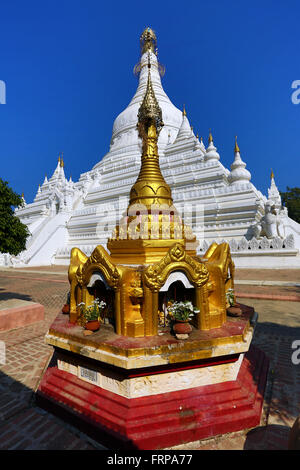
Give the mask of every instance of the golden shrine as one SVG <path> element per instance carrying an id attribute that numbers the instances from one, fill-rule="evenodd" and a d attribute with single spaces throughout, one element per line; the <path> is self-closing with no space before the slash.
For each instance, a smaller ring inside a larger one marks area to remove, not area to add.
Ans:
<path id="1" fill-rule="evenodd" d="M 208 250 L 203 259 L 196 255 L 196 241 L 190 229 L 181 221 L 173 204 L 170 188 L 165 181 L 160 170 L 157 143 L 159 131 L 163 125 L 161 111 L 152 88 L 149 62 L 149 73 L 146 93 L 138 115 L 138 129 L 143 143 L 142 164 L 138 178 L 131 190 L 127 214 L 116 228 L 112 238 L 107 241 L 111 255 L 101 246 L 97 246 L 89 258 L 77 248 L 73 248 L 69 270 L 70 292 L 70 321 L 76 323 L 80 314 L 78 306 L 81 302 L 91 304 L 97 294 L 89 289 L 91 278 L 98 274 L 98 279 L 114 291 L 113 307 L 117 334 L 134 337 L 153 336 L 158 334 L 159 292 L 171 273 L 182 272 L 193 287 L 192 298 L 200 312 L 194 320 L 194 327 L 205 331 L 222 326 L 226 320 L 226 290 L 233 287 L 234 264 L 231 258 L 229 245 L 225 243 L 218 245 L 214 243 Z M 186 245 L 190 245 L 190 249 L 186 249 Z"/>
<path id="2" fill-rule="evenodd" d="M 151 53 L 155 52 L 155 35 L 148 27 L 141 36 L 142 50 L 148 54 L 148 77 L 145 95 L 139 110 L 137 127 L 142 143 L 141 168 L 137 179 L 130 192 L 129 206 L 106 245 L 110 253 L 101 246 L 97 246 L 89 257 L 77 248 L 72 249 L 69 269 L 70 297 L 68 318 L 61 312 L 47 333 L 46 341 L 55 347 L 54 365 L 47 370 L 38 390 L 38 400 L 44 406 L 62 403 L 78 416 L 77 423 L 88 423 L 99 439 L 106 434 L 110 446 L 124 444 L 125 448 L 155 449 L 249 427 L 259 422 L 267 369 L 267 360 L 262 353 L 254 348 L 249 351 L 257 317 L 253 308 L 241 305 L 241 315 L 235 319 L 227 317 L 228 291 L 234 290 L 234 267 L 228 243 L 212 244 L 202 258 L 196 254 L 197 242 L 190 227 L 185 225 L 174 206 L 170 188 L 164 179 L 159 166 L 158 137 L 163 124 L 161 109 L 154 93 L 151 78 Z M 197 312 L 191 320 L 192 331 L 186 340 L 177 339 L 169 326 L 159 324 L 159 315 L 166 315 L 166 303 L 173 299 L 191 301 Z M 105 314 L 106 320 L 95 333 L 85 336 L 81 305 L 92 305 L 98 299 L 105 302 L 106 308 Z M 259 370 L 254 381 L 253 372 Z"/>

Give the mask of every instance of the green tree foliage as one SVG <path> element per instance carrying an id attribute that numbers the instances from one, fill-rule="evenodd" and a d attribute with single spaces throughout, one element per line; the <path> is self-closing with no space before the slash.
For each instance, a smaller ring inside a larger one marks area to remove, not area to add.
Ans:
<path id="1" fill-rule="evenodd" d="M 282 201 L 287 208 L 288 210 L 288 214 L 290 218 L 299 223 L 300 223 L 300 188 L 296 187 L 295 188 L 291 188 L 287 187 L 287 191 L 285 192 L 280 192 L 282 200 Z"/>
<path id="2" fill-rule="evenodd" d="M 8 185 L 8 183 L 0 178 L 0 252 L 5 253 L 9 253 L 13 255 L 17 255 L 26 248 L 26 240 L 29 235 L 29 232 L 27 226 L 21 223 L 20 219 L 14 214 L 14 207 L 23 206 L 23 201 L 22 197 L 15 193 Z"/>

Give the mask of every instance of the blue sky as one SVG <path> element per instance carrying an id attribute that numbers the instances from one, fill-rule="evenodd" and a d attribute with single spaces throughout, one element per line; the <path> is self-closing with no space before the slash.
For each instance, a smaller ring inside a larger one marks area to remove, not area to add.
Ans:
<path id="1" fill-rule="evenodd" d="M 173 103 L 181 109 L 184 102 L 190 122 L 206 143 L 210 127 L 223 164 L 229 168 L 233 159 L 234 137 L 237 133 L 242 157 L 252 174 L 252 183 L 266 195 L 272 167 L 279 190 L 300 185 L 300 106 L 292 103 L 292 82 L 300 78 L 300 33 L 299 29 L 300 3 L 295 1 L 199 1 L 180 2 L 175 0 L 159 2 L 124 1 L 106 2 L 92 0 L 28 1 L 1 2 L 0 27 L 0 79 L 6 83 L 6 105 L 0 105 L 0 134 L 1 176 L 18 193 L 24 192 L 26 201 L 30 203 L 45 175 L 51 176 L 56 166 L 59 153 L 63 150 L 66 175 L 78 180 L 80 174 L 92 168 L 108 152 L 114 118 L 128 105 L 136 89 L 137 80 L 132 71 L 139 58 L 139 35 L 148 24 L 157 32 L 159 59 L 167 68 L 162 85 Z"/>

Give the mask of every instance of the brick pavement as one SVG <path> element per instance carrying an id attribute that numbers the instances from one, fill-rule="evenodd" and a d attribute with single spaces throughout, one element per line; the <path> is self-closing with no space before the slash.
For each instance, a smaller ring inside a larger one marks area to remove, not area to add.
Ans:
<path id="1" fill-rule="evenodd" d="M 0 333 L 0 339 L 6 343 L 7 363 L 0 368 L 0 449 L 102 449 L 100 445 L 63 421 L 35 406 L 33 395 L 43 371 L 52 355 L 52 348 L 44 343 L 44 335 L 66 298 L 69 286 L 66 277 L 66 268 L 61 266 L 61 275 L 51 274 L 46 266 L 39 273 L 14 270 L 7 272 L 0 271 L 0 296 L 23 298 L 41 303 L 45 306 L 45 319 L 41 322 L 8 332 Z M 253 343 L 265 351 L 271 361 L 268 385 L 261 425 L 254 429 L 217 437 L 188 445 L 177 447 L 181 449 L 283 449 L 287 447 L 288 432 L 294 421 L 300 413 L 300 366 L 293 365 L 291 359 L 293 339 L 300 339 L 300 320 L 298 303 L 256 300 L 248 300 L 247 304 L 254 305 L 259 314 L 259 322 L 257 326 Z M 282 280 L 300 280 L 293 276 Z M 278 291 L 278 287 L 267 287 L 268 291 L 274 289 Z M 252 273 L 248 279 L 254 279 Z M 262 288 L 253 286 L 256 290 Z"/>

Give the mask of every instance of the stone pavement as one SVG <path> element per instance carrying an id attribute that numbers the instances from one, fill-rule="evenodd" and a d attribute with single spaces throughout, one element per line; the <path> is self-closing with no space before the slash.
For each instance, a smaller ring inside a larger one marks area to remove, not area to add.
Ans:
<path id="1" fill-rule="evenodd" d="M 38 385 L 40 378 L 52 355 L 52 348 L 44 343 L 45 333 L 61 307 L 65 302 L 69 287 L 66 267 L 53 266 L 40 268 L 0 270 L 0 299 L 20 298 L 40 303 L 45 306 L 45 319 L 41 322 L 11 331 L 0 333 L 0 341 L 4 341 L 6 346 L 6 364 L 0 367 L 0 449 L 104 449 L 101 445 L 65 422 L 37 407 L 34 402 L 34 392 Z M 253 343 L 265 351 L 271 362 L 267 391 L 261 425 L 254 429 L 217 437 L 176 448 L 180 449 L 236 449 L 286 449 L 289 430 L 296 418 L 300 413 L 300 365 L 293 365 L 291 358 L 293 352 L 292 345 L 294 340 L 300 340 L 300 303 L 294 302 L 253 299 L 242 302 L 254 306 L 259 314 L 259 319 L 254 338 Z M 299 282 L 299 271 L 294 270 L 276 271 L 265 273 L 263 279 Z M 297 287 L 259 286 L 247 286 L 247 293 L 251 287 L 254 293 L 263 288 L 271 292 L 278 292 L 278 289 L 297 289 Z M 237 279 L 259 279 L 262 271 L 248 273 L 243 270 L 237 270 Z M 236 289 L 242 288 L 245 290 L 245 284 Z"/>

